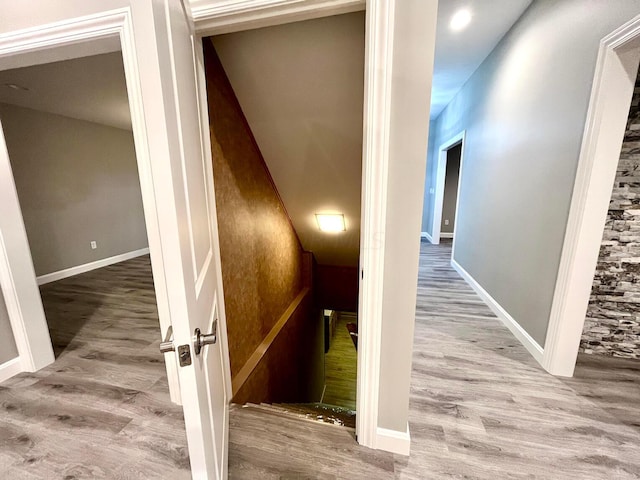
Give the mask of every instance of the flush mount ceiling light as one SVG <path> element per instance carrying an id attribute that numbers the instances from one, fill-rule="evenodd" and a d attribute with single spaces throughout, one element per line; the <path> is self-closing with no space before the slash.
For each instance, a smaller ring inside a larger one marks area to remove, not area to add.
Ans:
<path id="1" fill-rule="evenodd" d="M 452 31 L 460 31 L 467 27 L 471 21 L 472 17 L 470 10 L 466 9 L 460 9 L 455 13 L 451 19 L 450 23 L 450 27 Z"/>
<path id="2" fill-rule="evenodd" d="M 24 91 L 28 91 L 29 89 L 23 86 L 17 84 L 11 83 L 5 83 L 4 86 L 13 90 Z"/>
<path id="3" fill-rule="evenodd" d="M 343 214 L 315 214 L 318 227 L 320 231 L 333 233 L 346 231 L 344 216 Z"/>

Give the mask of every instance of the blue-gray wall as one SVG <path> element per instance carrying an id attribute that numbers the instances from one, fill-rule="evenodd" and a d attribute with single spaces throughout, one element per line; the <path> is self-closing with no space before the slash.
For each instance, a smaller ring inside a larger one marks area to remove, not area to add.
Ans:
<path id="1" fill-rule="evenodd" d="M 544 345 L 592 83 L 600 39 L 640 13 L 640 0 L 536 0 L 532 4 L 430 127 L 431 132 L 422 230 L 431 233 L 432 197 L 428 192 L 434 187 L 437 147 L 465 129 L 466 142 L 458 211 L 455 259 L 540 345 Z"/>

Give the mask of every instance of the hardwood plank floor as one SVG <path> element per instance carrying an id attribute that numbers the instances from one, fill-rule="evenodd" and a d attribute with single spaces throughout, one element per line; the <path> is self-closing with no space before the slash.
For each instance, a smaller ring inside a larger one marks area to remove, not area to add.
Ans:
<path id="1" fill-rule="evenodd" d="M 358 445 L 351 429 L 299 418 L 250 406 L 244 408 L 236 406 L 230 413 L 229 479 L 257 480 L 284 479 L 298 480 L 307 479 L 392 479 L 394 474 L 394 460 L 392 454 L 372 450 Z"/>
<path id="2" fill-rule="evenodd" d="M 580 356 L 575 379 L 554 378 L 543 370 L 449 265 L 450 243 L 436 246 L 424 243 L 421 251 L 410 411 L 411 457 L 396 456 L 358 446 L 350 430 L 247 408 L 233 408 L 230 417 L 229 477 L 233 479 L 522 479 L 640 479 L 640 370 L 634 361 Z M 121 264 L 42 288 L 48 315 L 57 312 L 51 327 L 59 357 L 54 365 L 34 374 L 22 374 L 0 385 L 0 479 L 85 478 L 189 478 L 188 461 L 181 408 L 169 404 L 164 368 L 158 350 L 160 335 L 149 300 L 153 298 L 150 280 L 131 274 L 131 265 Z M 73 313 L 80 312 L 81 320 L 69 322 Z M 87 305 L 77 305 L 78 298 L 87 299 Z"/>
<path id="3" fill-rule="evenodd" d="M 353 317 L 339 314 L 333 338 L 329 350 L 325 356 L 325 389 L 323 403 L 339 406 L 355 410 L 356 406 L 357 374 L 357 352 L 346 326 L 347 322 L 354 322 Z"/>
<path id="4" fill-rule="evenodd" d="M 0 385 L 0 479 L 158 478 L 186 479 L 191 478 L 182 409 L 170 402 L 163 359 L 159 351 L 160 334 L 149 257 L 145 256 L 42 286 L 41 293 L 56 355 L 55 363 L 39 372 L 21 374 Z"/>

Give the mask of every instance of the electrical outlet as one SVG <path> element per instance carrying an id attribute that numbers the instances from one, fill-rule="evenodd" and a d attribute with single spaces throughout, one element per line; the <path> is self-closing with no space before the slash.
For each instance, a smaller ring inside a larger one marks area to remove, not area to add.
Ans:
<path id="1" fill-rule="evenodd" d="M 96 248 L 97 250 L 97 242 L 95 241 L 91 241 L 90 243 L 91 249 L 95 250 Z"/>
<path id="2" fill-rule="evenodd" d="M 429 191 L 430 194 L 434 194 L 434 188 L 430 188 Z"/>
<path id="3" fill-rule="evenodd" d="M 444 224 L 447 225 L 449 225 L 449 220 L 447 219 L 446 218 Z"/>

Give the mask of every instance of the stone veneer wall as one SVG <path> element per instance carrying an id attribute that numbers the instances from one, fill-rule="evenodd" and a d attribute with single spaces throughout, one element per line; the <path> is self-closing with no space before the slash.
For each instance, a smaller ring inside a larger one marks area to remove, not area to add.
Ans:
<path id="1" fill-rule="evenodd" d="M 640 75 L 636 84 L 607 219 L 583 334 L 580 351 L 590 353 L 640 359 Z"/>

